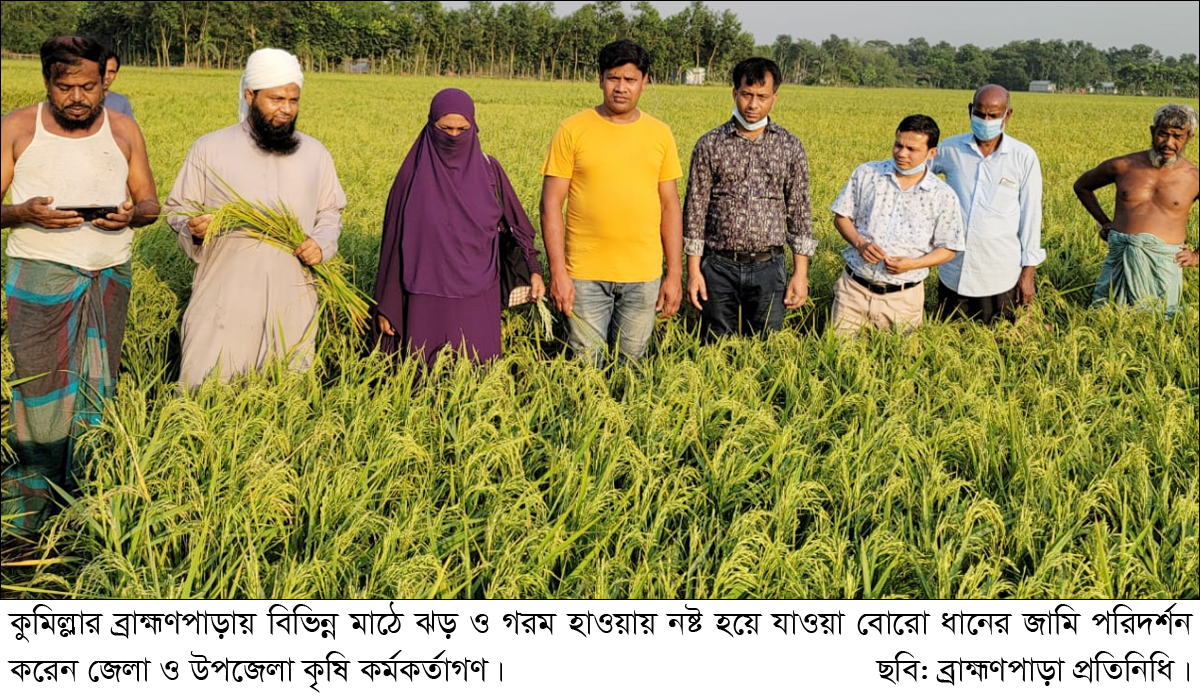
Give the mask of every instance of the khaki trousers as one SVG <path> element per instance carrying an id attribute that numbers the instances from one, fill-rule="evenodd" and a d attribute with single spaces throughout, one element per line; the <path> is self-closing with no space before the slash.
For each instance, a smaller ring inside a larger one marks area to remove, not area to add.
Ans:
<path id="1" fill-rule="evenodd" d="M 923 322 L 924 296 L 924 282 L 905 290 L 883 294 L 873 292 L 855 281 L 844 271 L 834 287 L 833 320 L 834 331 L 841 336 L 853 336 L 864 326 L 869 325 L 881 330 L 897 329 L 907 334 Z"/>

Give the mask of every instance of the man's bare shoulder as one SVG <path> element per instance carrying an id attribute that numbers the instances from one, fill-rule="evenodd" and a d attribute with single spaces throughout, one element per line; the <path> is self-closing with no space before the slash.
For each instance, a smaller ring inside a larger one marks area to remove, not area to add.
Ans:
<path id="1" fill-rule="evenodd" d="M 1110 165 L 1117 175 L 1127 175 L 1136 176 L 1143 173 L 1152 173 L 1161 177 L 1165 172 L 1168 178 L 1185 177 L 1196 179 L 1200 174 L 1197 165 L 1184 157 L 1180 157 L 1175 164 L 1168 168 L 1163 168 L 1156 166 L 1151 157 L 1151 151 L 1139 151 L 1118 157 L 1105 162 L 1102 166 Z"/>
<path id="2" fill-rule="evenodd" d="M 1200 178 L 1200 168 L 1197 167 L 1197 164 L 1190 161 L 1185 158 L 1180 157 L 1176 165 L 1177 170 L 1178 168 L 1183 173 L 1189 175 L 1194 179 Z"/>
<path id="3" fill-rule="evenodd" d="M 34 130 L 38 111 L 38 105 L 36 104 L 17 109 L 4 116 L 0 123 L 3 128 L 6 135 L 13 137 L 20 133 L 27 132 L 32 132 Z"/>
<path id="4" fill-rule="evenodd" d="M 1137 151 L 1109 159 L 1101 164 L 1123 171 L 1151 166 L 1148 151 Z"/>
<path id="5" fill-rule="evenodd" d="M 1180 157 L 1174 168 L 1179 172 L 1176 176 L 1187 181 L 1194 200 L 1200 197 L 1200 168 L 1194 163 L 1184 158 Z"/>
<path id="6" fill-rule="evenodd" d="M 105 109 L 105 118 L 109 119 L 110 128 L 117 137 L 127 137 L 135 133 L 140 133 L 140 127 L 134 119 L 125 114 L 109 109 Z"/>
<path id="7" fill-rule="evenodd" d="M 36 120 L 39 114 L 38 105 L 32 105 L 15 110 L 4 116 L 0 123 L 0 136 L 6 160 L 10 158 L 13 163 L 22 156 L 25 150 L 32 142 L 36 133 Z"/>
<path id="8" fill-rule="evenodd" d="M 1119 183 L 1123 179 L 1129 177 L 1138 177 L 1147 170 L 1151 168 L 1151 162 L 1146 151 L 1139 151 L 1111 158 L 1103 161 L 1083 176 L 1098 176 L 1110 183 Z"/>
<path id="9" fill-rule="evenodd" d="M 105 118 L 109 120 L 109 126 L 114 138 L 118 143 L 126 148 L 127 152 L 132 152 L 134 143 L 144 142 L 144 137 L 137 122 L 130 116 L 108 109 L 105 113 Z"/>

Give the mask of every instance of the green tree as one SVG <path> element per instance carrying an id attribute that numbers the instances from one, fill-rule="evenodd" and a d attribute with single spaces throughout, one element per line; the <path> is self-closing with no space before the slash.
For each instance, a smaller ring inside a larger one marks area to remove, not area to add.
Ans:
<path id="1" fill-rule="evenodd" d="M 445 54 L 449 19 L 440 2 L 427 0 L 412 2 L 396 2 L 390 3 L 394 11 L 401 17 L 407 18 L 415 29 L 413 46 L 406 52 L 407 62 L 404 68 L 416 74 L 438 73 L 443 69 L 443 61 Z"/>
<path id="2" fill-rule="evenodd" d="M 628 23 L 628 38 L 650 50 L 654 58 L 651 70 L 652 79 L 656 81 L 673 81 L 676 77 L 676 66 L 679 62 L 675 40 L 668 31 L 662 16 L 652 4 L 643 0 L 634 4 L 633 13 Z"/>
<path id="3" fill-rule="evenodd" d="M 603 32 L 594 4 L 584 4 L 566 19 L 566 38 L 570 59 L 569 73 L 564 71 L 563 76 L 573 79 L 586 79 L 596 74 L 595 59 L 600 48 L 604 45 Z"/>
<path id="4" fill-rule="evenodd" d="M 22 54 L 37 53 L 41 44 L 48 38 L 60 35 L 71 34 L 76 31 L 83 2 L 53 2 L 7 1 L 0 4 L 0 45 L 4 50 Z"/>
<path id="5" fill-rule="evenodd" d="M 957 89 L 968 89 L 973 90 L 987 83 L 991 67 L 991 61 L 989 55 L 979 48 L 971 44 L 965 44 L 957 49 L 955 56 L 955 63 L 953 84 L 946 86 Z"/>
<path id="6" fill-rule="evenodd" d="M 166 66 L 239 67 L 252 50 L 269 44 L 295 52 L 309 69 L 335 70 L 347 59 L 369 59 L 376 68 L 421 74 L 453 72 L 592 80 L 598 48 L 615 38 L 630 37 L 653 54 L 652 79 L 673 81 L 684 67 L 703 66 L 715 82 L 737 60 L 756 53 L 774 56 L 787 83 L 881 86 L 917 85 L 968 90 L 990 81 L 1014 90 L 1026 90 L 1031 79 L 1047 79 L 1070 91 L 1113 79 L 1122 92 L 1194 96 L 1200 83 L 1195 54 L 1167 58 L 1145 43 L 1102 51 L 1079 40 L 1015 41 L 988 51 L 969 44 L 957 48 L 944 41 L 932 46 L 920 36 L 901 44 L 831 36 L 819 43 L 781 33 L 772 45 L 757 48 L 732 10 L 716 12 L 698 0 L 668 18 L 646 0 L 634 3 L 628 15 L 615 0 L 597 0 L 564 17 L 556 16 L 553 2 L 497 4 L 476 0 L 463 9 L 448 10 L 438 1 L 399 2 L 322 0 L 174 0 L 170 1 L 6 2 L 0 5 L 0 42 L 5 50 L 32 53 L 48 35 L 80 31 L 109 42 L 127 62 Z"/>
<path id="7" fill-rule="evenodd" d="M 1026 66 L 1026 52 L 1023 42 L 1011 42 L 992 51 L 992 70 L 988 82 L 1000 85 L 1011 91 L 1022 91 L 1027 90 L 1031 76 Z"/>

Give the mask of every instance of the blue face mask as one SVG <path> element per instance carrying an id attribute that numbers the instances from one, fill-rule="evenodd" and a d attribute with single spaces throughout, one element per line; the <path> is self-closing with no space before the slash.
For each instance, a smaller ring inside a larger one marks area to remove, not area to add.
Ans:
<path id="1" fill-rule="evenodd" d="M 901 169 L 897 163 L 893 159 L 893 167 L 898 174 L 905 176 L 910 176 L 918 174 L 922 172 L 926 169 L 927 163 L 923 162 L 919 165 L 907 170 Z"/>
<path id="2" fill-rule="evenodd" d="M 996 138 L 1002 134 L 1004 126 L 1004 119 L 987 120 L 974 115 L 971 115 L 971 128 L 973 136 L 979 141 L 984 142 L 990 141 Z"/>

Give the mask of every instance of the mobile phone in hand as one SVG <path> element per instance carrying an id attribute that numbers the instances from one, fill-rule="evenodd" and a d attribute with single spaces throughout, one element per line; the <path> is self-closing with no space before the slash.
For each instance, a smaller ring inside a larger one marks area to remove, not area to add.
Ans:
<path id="1" fill-rule="evenodd" d="M 86 220 L 104 219 L 109 213 L 118 213 L 118 206 L 70 206 L 64 205 L 55 207 L 56 210 L 65 211 L 73 211 L 77 213 Z"/>

